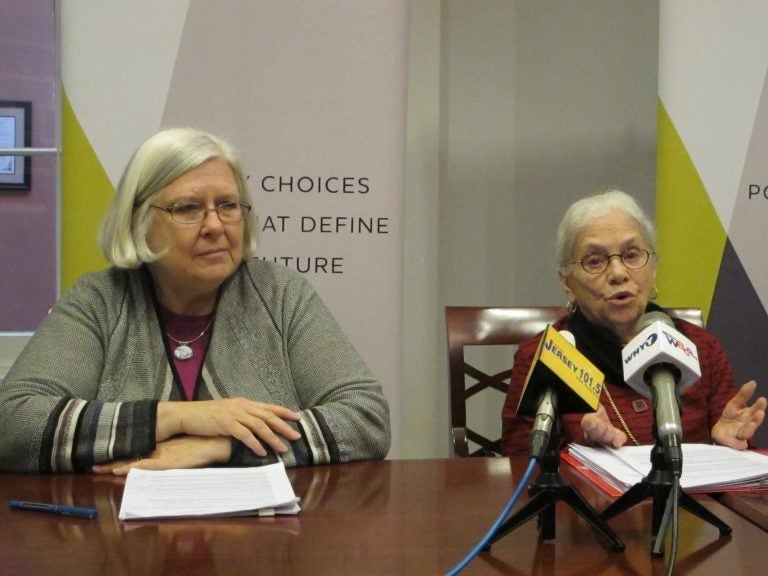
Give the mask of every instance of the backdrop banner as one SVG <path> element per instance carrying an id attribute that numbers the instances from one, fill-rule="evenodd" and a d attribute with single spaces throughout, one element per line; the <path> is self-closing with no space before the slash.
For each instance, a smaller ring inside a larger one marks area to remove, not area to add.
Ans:
<path id="1" fill-rule="evenodd" d="M 765 79 L 768 68 L 768 6 L 760 0 L 737 0 L 726 4 L 715 0 L 660 3 L 660 97 L 657 214 L 659 233 L 659 303 L 670 306 L 699 306 L 704 310 L 708 328 L 721 340 L 733 364 L 738 385 L 750 379 L 757 379 L 760 394 L 768 395 L 768 357 L 762 349 L 768 338 L 768 265 L 762 245 L 766 237 L 768 207 L 768 84 Z M 768 448 L 768 426 L 764 425 L 755 438 L 760 446 Z"/>
<path id="2" fill-rule="evenodd" d="M 392 409 L 393 446 L 390 457 L 400 454 L 402 235 L 401 217 L 404 163 L 408 16 L 408 1 L 346 0 L 271 0 L 158 3 L 144 0 L 130 3 L 109 2 L 109 11 L 89 3 L 66 4 L 62 8 L 67 30 L 79 37 L 64 37 L 64 84 L 75 119 L 64 127 L 72 134 L 80 130 L 114 186 L 132 150 L 151 133 L 163 127 L 192 125 L 229 139 L 241 152 L 261 230 L 259 257 L 296 269 L 308 277 L 363 357 L 382 382 Z M 67 256 L 71 278 L 78 275 L 75 248 Z M 85 202 L 72 187 L 67 200 L 77 206 Z M 109 54 L 107 65 L 98 54 Z"/>

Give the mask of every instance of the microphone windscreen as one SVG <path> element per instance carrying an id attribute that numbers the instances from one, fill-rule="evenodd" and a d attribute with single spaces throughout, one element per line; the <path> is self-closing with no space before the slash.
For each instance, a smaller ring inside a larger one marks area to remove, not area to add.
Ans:
<path id="1" fill-rule="evenodd" d="M 672 365 L 679 373 L 679 388 L 680 394 L 701 377 L 701 373 L 696 345 L 689 339 L 675 328 L 674 324 L 668 315 L 660 312 L 651 312 L 644 315 L 638 322 L 638 333 L 622 350 L 624 379 L 628 385 L 643 396 L 650 398 L 651 392 L 646 381 L 646 371 L 656 365 Z"/>
<path id="2" fill-rule="evenodd" d="M 661 322 L 667 326 L 674 328 L 674 324 L 671 318 L 665 313 L 658 311 L 653 311 L 644 314 L 638 321 L 636 327 L 636 334 L 640 332 L 655 322 Z"/>
<path id="3" fill-rule="evenodd" d="M 559 333 L 571 346 L 575 347 L 576 345 L 575 336 L 570 331 L 564 330 L 560 330 Z"/>

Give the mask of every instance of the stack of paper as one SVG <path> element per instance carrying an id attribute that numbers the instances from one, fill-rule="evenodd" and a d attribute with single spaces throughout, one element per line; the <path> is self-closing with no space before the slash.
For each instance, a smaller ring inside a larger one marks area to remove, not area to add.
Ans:
<path id="1" fill-rule="evenodd" d="M 683 443 L 683 469 L 680 481 L 681 488 L 689 492 L 717 492 L 739 490 L 768 490 L 768 455 L 752 451 L 741 451 L 717 445 Z M 644 478 L 651 470 L 650 456 L 653 446 L 627 446 L 617 449 L 602 447 L 589 447 L 571 443 L 562 458 L 612 495 L 621 494 Z"/>
<path id="2" fill-rule="evenodd" d="M 281 462 L 260 467 L 244 468 L 213 468 L 155 471 L 131 469 L 127 477 L 119 515 L 120 520 L 169 517 L 198 517 L 289 514 L 296 514 L 300 510 L 298 502 L 285 470 L 285 465 Z"/>

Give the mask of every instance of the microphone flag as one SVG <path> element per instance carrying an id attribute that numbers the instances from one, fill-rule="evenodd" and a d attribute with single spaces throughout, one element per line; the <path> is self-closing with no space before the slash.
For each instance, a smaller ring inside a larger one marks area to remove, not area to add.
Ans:
<path id="1" fill-rule="evenodd" d="M 517 408 L 517 415 L 535 416 L 541 394 L 549 387 L 557 396 L 557 413 L 591 412 L 598 408 L 604 379 L 603 373 L 560 333 L 549 324 L 544 332 L 530 367 Z"/>
<path id="2" fill-rule="evenodd" d="M 701 373 L 697 348 L 694 343 L 675 328 L 668 316 L 655 313 L 648 313 L 642 319 L 649 324 L 639 332 L 622 350 L 624 369 L 624 376 L 626 383 L 641 395 L 651 399 L 652 393 L 647 380 L 647 370 L 656 365 L 669 365 L 675 368 L 679 376 L 677 383 L 679 393 L 683 392 L 701 377 Z"/>

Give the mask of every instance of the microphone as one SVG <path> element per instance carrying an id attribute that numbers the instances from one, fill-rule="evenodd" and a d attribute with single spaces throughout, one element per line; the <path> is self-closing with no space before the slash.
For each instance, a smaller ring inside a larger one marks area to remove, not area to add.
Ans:
<path id="1" fill-rule="evenodd" d="M 549 387 L 539 396 L 537 411 L 530 437 L 530 449 L 532 457 L 539 459 L 548 445 L 551 435 L 551 430 L 557 414 L 557 394 Z"/>
<path id="2" fill-rule="evenodd" d="M 531 456 L 539 460 L 550 441 L 552 428 L 558 413 L 567 413 L 595 411 L 598 407 L 604 376 L 592 363 L 575 348 L 575 340 L 572 334 L 566 331 L 559 332 L 550 325 L 545 331 L 541 339 L 527 376 L 517 409 L 517 415 L 535 416 L 531 436 Z"/>
<path id="3" fill-rule="evenodd" d="M 657 435 L 664 449 L 665 459 L 672 469 L 678 473 L 682 472 L 682 426 L 680 418 L 679 395 L 699 379 L 701 374 L 697 349 L 694 343 L 677 330 L 669 316 L 661 312 L 649 312 L 640 319 L 637 325 L 639 332 L 623 349 L 624 377 L 627 384 L 640 394 L 653 399 Z"/>

